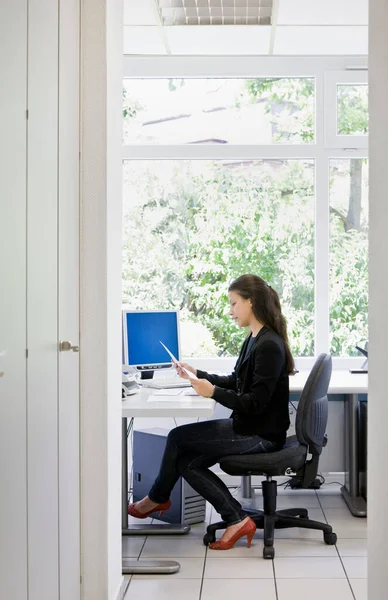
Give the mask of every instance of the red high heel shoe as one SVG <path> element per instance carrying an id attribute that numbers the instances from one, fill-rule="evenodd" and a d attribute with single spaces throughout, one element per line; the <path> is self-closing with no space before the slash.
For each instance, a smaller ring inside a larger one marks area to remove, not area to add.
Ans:
<path id="1" fill-rule="evenodd" d="M 162 516 L 163 512 L 167 510 L 171 507 L 171 502 L 169 499 L 166 503 L 159 504 L 149 511 L 145 513 L 139 512 L 136 508 L 136 503 L 132 503 L 128 505 L 128 514 L 139 519 L 143 519 L 147 517 L 154 512 L 159 512 L 159 516 Z"/>
<path id="2" fill-rule="evenodd" d="M 252 540 L 257 528 L 253 520 L 249 516 L 248 519 L 244 525 L 227 541 L 222 541 L 222 540 L 210 543 L 209 546 L 210 549 L 219 550 L 226 550 L 231 549 L 238 540 L 246 535 L 247 537 L 247 547 L 250 548 Z"/>

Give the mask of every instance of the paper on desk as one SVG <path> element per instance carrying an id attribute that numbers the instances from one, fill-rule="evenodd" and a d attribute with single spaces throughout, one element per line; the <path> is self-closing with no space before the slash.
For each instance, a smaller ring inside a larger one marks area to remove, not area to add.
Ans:
<path id="1" fill-rule="evenodd" d="M 185 368 L 180 363 L 167 347 L 165 345 L 162 341 L 159 340 L 161 344 L 167 352 L 173 361 L 174 362 L 187 374 L 190 379 L 192 379 L 197 380 L 198 378 L 192 373 Z"/>
<path id="2" fill-rule="evenodd" d="M 183 395 L 186 396 L 194 396 L 199 397 L 199 394 L 192 388 L 188 388 L 183 391 Z"/>
<path id="3" fill-rule="evenodd" d="M 183 393 L 184 388 L 182 385 L 182 388 L 166 388 L 155 391 L 153 395 L 160 396 L 177 396 Z"/>
<path id="4" fill-rule="evenodd" d="M 193 400 L 193 397 L 187 396 L 182 393 L 179 395 L 172 396 L 166 394 L 162 395 L 155 393 L 153 394 L 147 398 L 147 402 L 162 402 L 166 401 L 173 402 L 188 402 Z"/>

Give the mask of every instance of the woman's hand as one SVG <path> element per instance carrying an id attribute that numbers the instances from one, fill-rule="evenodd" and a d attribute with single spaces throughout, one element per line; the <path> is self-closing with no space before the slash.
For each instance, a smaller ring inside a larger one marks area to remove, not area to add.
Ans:
<path id="1" fill-rule="evenodd" d="M 197 373 L 197 370 L 187 363 L 184 363 L 181 362 L 177 363 L 173 363 L 176 369 L 179 376 L 185 379 L 189 379 L 189 377 L 181 367 L 183 367 L 188 371 L 192 372 L 196 377 Z"/>
<path id="2" fill-rule="evenodd" d="M 191 384 L 193 388 L 194 388 L 198 395 L 206 398 L 210 398 L 214 392 L 214 388 L 215 386 L 205 379 L 191 379 Z"/>

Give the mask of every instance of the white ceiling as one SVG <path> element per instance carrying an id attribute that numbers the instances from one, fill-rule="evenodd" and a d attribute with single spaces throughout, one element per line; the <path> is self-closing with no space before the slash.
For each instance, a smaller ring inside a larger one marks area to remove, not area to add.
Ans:
<path id="1" fill-rule="evenodd" d="M 366 55 L 368 51 L 368 0 L 273 0 L 273 16 L 271 25 L 178 25 L 166 26 L 162 25 L 157 0 L 124 0 L 124 54 L 141 55 L 324 55 Z"/>

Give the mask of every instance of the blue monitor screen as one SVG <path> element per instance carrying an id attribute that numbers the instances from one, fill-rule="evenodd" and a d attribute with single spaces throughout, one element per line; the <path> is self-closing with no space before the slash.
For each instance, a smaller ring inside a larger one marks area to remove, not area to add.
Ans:
<path id="1" fill-rule="evenodd" d="M 129 311 L 123 310 L 123 323 L 124 363 L 133 366 L 145 366 L 154 367 L 161 364 L 171 364 L 171 358 L 160 343 L 161 340 L 178 360 L 180 359 L 179 342 L 179 334 L 178 311 Z"/>

